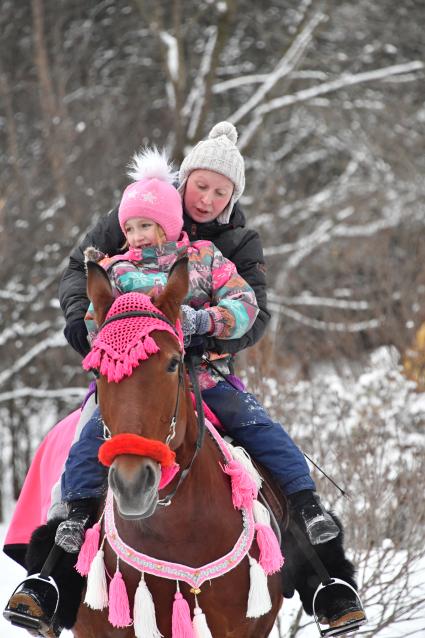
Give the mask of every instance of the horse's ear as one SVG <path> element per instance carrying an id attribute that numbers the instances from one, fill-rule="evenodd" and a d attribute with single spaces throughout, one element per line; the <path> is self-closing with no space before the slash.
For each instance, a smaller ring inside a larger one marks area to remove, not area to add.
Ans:
<path id="1" fill-rule="evenodd" d="M 189 290 L 188 259 L 187 254 L 177 260 L 171 269 L 168 277 L 168 281 L 166 286 L 160 295 L 155 299 L 155 305 L 171 320 L 174 324 L 179 317 L 180 307 Z"/>
<path id="2" fill-rule="evenodd" d="M 111 283 L 107 274 L 103 268 L 93 261 L 89 261 L 86 263 L 87 273 L 87 294 L 93 305 L 95 320 L 97 325 L 99 326 L 104 322 L 106 315 L 114 300 Z"/>

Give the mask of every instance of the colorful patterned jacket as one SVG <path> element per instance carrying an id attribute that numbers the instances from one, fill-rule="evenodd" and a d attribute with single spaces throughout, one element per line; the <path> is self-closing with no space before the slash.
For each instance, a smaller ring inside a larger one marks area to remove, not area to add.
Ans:
<path id="1" fill-rule="evenodd" d="M 219 339 L 234 339 L 243 336 L 252 326 L 258 313 L 258 307 L 253 289 L 239 275 L 234 264 L 223 256 L 212 242 L 203 240 L 191 244 L 185 232 L 178 242 L 167 242 L 161 246 L 130 250 L 124 254 L 104 258 L 100 263 L 108 273 L 116 297 L 127 292 L 138 291 L 150 295 L 157 294 L 165 287 L 170 269 L 183 249 L 187 249 L 189 276 L 189 292 L 184 302 L 195 309 L 206 309 L 211 316 L 213 327 L 211 335 Z M 204 368 L 200 371 L 200 383 L 201 389 L 212 387 L 221 379 L 211 371 Z M 86 315 L 86 319 L 89 335 L 93 338 L 95 330 L 91 305 Z M 223 374 L 229 374 L 229 356 L 214 362 Z"/>

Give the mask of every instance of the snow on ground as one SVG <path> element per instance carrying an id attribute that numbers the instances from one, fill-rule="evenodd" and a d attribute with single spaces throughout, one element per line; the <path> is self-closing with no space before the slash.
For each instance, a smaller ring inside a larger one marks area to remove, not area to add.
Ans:
<path id="1" fill-rule="evenodd" d="M 25 576 L 25 570 L 12 560 L 6 556 L 3 552 L 0 552 L 0 609 L 1 613 L 0 618 L 0 638 L 27 638 L 29 635 L 25 630 L 14 627 L 2 617 L 2 612 L 14 588 Z M 3 540 L 7 529 L 7 525 L 0 525 L 0 544 L 3 548 Z M 72 632 L 65 631 L 61 634 L 61 638 L 72 638 Z"/>

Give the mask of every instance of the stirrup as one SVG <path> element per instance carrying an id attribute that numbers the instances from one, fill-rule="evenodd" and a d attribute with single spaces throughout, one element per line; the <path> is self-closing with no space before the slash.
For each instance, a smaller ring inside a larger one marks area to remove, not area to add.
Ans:
<path id="1" fill-rule="evenodd" d="M 37 635 L 47 635 L 46 632 L 52 627 L 52 632 L 56 635 L 55 631 L 53 627 L 59 603 L 59 590 L 55 582 L 50 576 L 41 577 L 39 573 L 28 576 L 22 581 L 17 586 L 10 597 L 8 602 L 3 612 L 3 617 L 15 626 L 23 628 L 31 632 L 35 630 L 39 633 Z M 19 589 L 30 580 L 37 580 L 42 582 L 52 588 L 55 596 L 55 607 L 52 613 L 37 617 L 30 615 L 24 611 L 18 611 L 19 607 L 11 609 L 10 602 Z M 46 633 L 42 634 L 41 631 Z"/>
<path id="2" fill-rule="evenodd" d="M 335 578 L 331 578 L 327 583 L 320 583 L 315 592 L 312 605 L 314 618 L 321 638 L 327 638 L 333 636 L 340 636 L 351 633 L 358 630 L 367 620 L 363 605 L 357 591 L 347 582 L 341 579 Z M 338 627 L 330 627 L 324 628 L 318 617 L 315 606 L 317 595 L 326 588 L 334 585 L 339 585 L 345 587 L 355 594 L 356 598 L 364 617 L 360 619 L 354 619 L 349 621 L 342 626 Z"/>

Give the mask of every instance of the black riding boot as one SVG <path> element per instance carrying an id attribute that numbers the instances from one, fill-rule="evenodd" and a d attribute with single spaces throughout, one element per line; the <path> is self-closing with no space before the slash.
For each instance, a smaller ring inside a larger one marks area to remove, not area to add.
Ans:
<path id="1" fill-rule="evenodd" d="M 295 521 L 295 516 L 289 523 L 288 529 L 282 535 L 282 547 L 285 558 L 285 563 L 281 572 L 283 585 L 284 597 L 291 597 L 294 589 L 298 592 L 305 611 L 308 615 L 313 615 L 313 597 L 320 583 L 328 579 L 340 579 L 357 590 L 357 586 L 354 577 L 355 570 L 353 564 L 346 558 L 343 543 L 344 536 L 342 526 L 336 516 L 332 515 L 332 519 L 339 530 L 338 536 L 327 542 L 313 546 L 310 542 L 304 528 Z M 322 624 L 329 624 L 330 628 L 349 626 L 354 622 L 362 623 L 366 617 L 362 606 L 355 593 L 345 585 L 332 585 L 321 590 L 316 598 L 315 611 Z"/>
<path id="2" fill-rule="evenodd" d="M 291 507 L 293 518 L 305 531 L 312 545 L 318 545 L 329 541 L 335 538 L 339 535 L 340 531 L 330 514 L 326 511 L 322 504 L 318 495 L 314 492 L 310 490 L 304 490 L 293 494 L 288 497 Z"/>
<path id="3" fill-rule="evenodd" d="M 78 553 L 84 539 L 85 530 L 94 519 L 100 502 L 96 499 L 85 499 L 69 503 L 69 517 L 64 521 L 55 519 L 40 527 L 33 534 L 27 551 L 26 560 L 29 575 L 18 587 L 12 595 L 3 613 L 4 617 L 13 624 L 25 628 L 34 635 L 49 638 L 58 638 L 63 628 L 70 629 L 75 623 L 85 581 L 75 569 Z"/>

